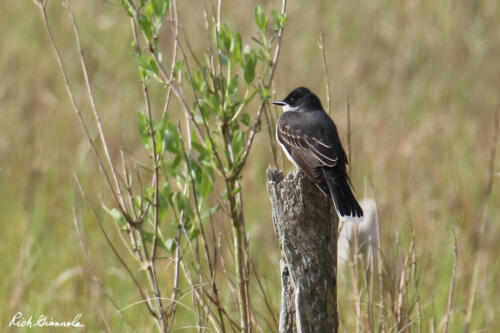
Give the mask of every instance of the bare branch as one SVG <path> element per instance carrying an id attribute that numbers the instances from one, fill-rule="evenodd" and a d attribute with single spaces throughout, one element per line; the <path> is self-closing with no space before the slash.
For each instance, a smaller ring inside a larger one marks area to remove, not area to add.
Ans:
<path id="1" fill-rule="evenodd" d="M 75 37 L 77 44 L 82 71 L 87 89 L 94 117 L 98 130 L 99 135 L 106 158 L 113 177 L 118 197 L 119 205 L 124 215 L 127 216 L 127 213 L 116 170 L 112 161 L 107 142 L 105 137 L 100 118 L 91 86 L 85 61 L 83 56 L 83 52 L 81 44 L 80 37 L 73 10 L 69 1 L 66 1 L 66 7 L 70 15 Z"/>
<path id="2" fill-rule="evenodd" d="M 468 333 L 470 328 L 470 324 L 472 316 L 477 288 L 480 267 L 483 259 L 483 250 L 485 242 L 486 229 L 486 225 L 488 214 L 489 201 L 493 185 L 498 135 L 500 124 L 499 113 L 500 115 L 500 109 L 495 112 L 493 124 L 494 124 L 492 142 L 490 153 L 489 170 L 488 180 L 483 199 L 484 205 L 482 215 L 482 222 L 479 231 L 479 247 L 477 250 L 476 259 L 474 263 L 472 278 L 466 310 L 463 332 Z"/>
<path id="3" fill-rule="evenodd" d="M 320 41 L 318 42 L 318 46 L 322 52 L 322 56 L 323 66 L 325 81 L 325 86 L 327 101 L 327 112 L 330 116 L 331 115 L 331 111 L 330 92 L 330 87 L 329 80 L 328 67 L 326 58 L 326 54 L 324 40 L 324 35 L 322 32 L 320 36 Z"/>
<path id="4" fill-rule="evenodd" d="M 87 246 L 85 243 L 83 235 L 78 218 L 76 207 L 73 207 L 74 224 L 75 228 L 77 234 L 84 259 L 85 265 L 88 272 L 91 276 L 93 281 L 98 285 L 102 293 L 110 302 L 117 312 L 119 309 L 118 305 L 111 295 L 106 289 L 103 282 L 101 280 L 97 275 L 93 268 L 88 255 Z M 124 322 L 128 325 L 133 328 L 134 331 L 137 331 L 131 322 L 129 321 L 119 312 L 119 315 Z M 126 330 L 128 331 L 128 326 Z"/>
<path id="5" fill-rule="evenodd" d="M 379 311 L 379 332 L 385 333 L 384 302 L 384 297 L 383 274 L 383 264 L 381 248 L 380 243 L 381 238 L 380 229 L 380 225 L 381 224 L 377 223 L 377 238 L 378 240 L 376 245 L 377 247 L 377 272 L 379 288 L 379 305 L 378 303 Z M 369 183 L 371 191 L 371 195 L 376 204 L 375 203 L 376 211 L 375 209 L 376 217 L 376 221 L 380 221 L 377 200 L 372 178 L 369 178 Z"/>
<path id="6" fill-rule="evenodd" d="M 452 303 L 454 287 L 456 270 L 457 260 L 457 245 L 456 236 L 454 231 L 453 229 L 454 247 L 454 253 L 453 270 L 451 279 L 449 292 L 447 309 L 445 317 L 445 322 L 444 333 L 448 333 L 448 326 L 452 310 L 451 307 L 452 307 Z"/>
<path id="7" fill-rule="evenodd" d="M 89 199 L 84 191 L 79 179 L 77 175 L 75 175 L 75 180 L 82 196 L 87 202 L 93 213 L 95 219 L 99 227 L 105 238 L 107 243 L 121 264 L 125 269 L 127 273 L 133 282 L 142 298 L 144 300 L 149 312 L 154 318 L 159 319 L 158 315 L 153 309 L 148 301 L 148 297 L 144 293 L 139 283 L 131 270 L 125 262 L 118 251 L 113 244 L 107 233 L 104 228 L 95 208 Z"/>
<path id="8" fill-rule="evenodd" d="M 495 112 L 493 123 L 494 124 L 491 150 L 490 152 L 489 175 L 487 186 L 485 191 L 486 195 L 485 194 L 487 200 L 491 193 L 492 188 L 493 184 L 494 174 L 495 163 L 497 147 L 498 136 L 500 124 L 500 109 Z"/>
<path id="9" fill-rule="evenodd" d="M 178 125 L 178 130 L 180 134 L 181 144 L 182 149 L 188 170 L 188 173 L 190 177 L 196 215 L 197 217 L 201 232 L 206 260 L 209 268 L 210 273 L 211 281 L 212 292 L 214 293 L 215 297 L 214 303 L 218 310 L 221 327 L 222 332 L 225 332 L 225 328 L 223 319 L 222 314 L 220 297 L 219 296 L 215 281 L 215 270 L 212 265 L 212 261 L 210 257 L 210 252 L 208 246 L 208 242 L 202 221 L 199 209 L 199 205 L 198 198 L 196 191 L 196 187 L 192 171 L 189 164 L 189 160 L 184 147 L 184 141 L 180 127 Z"/>
<path id="10" fill-rule="evenodd" d="M 346 103 L 347 123 L 347 137 L 348 157 L 348 162 L 350 166 L 351 171 L 353 166 L 352 157 L 351 136 L 351 130 L 350 103 L 349 98 L 350 97 L 346 96 Z"/>
<path id="11" fill-rule="evenodd" d="M 179 269 L 181 257 L 180 254 L 180 244 L 182 232 L 181 231 L 181 225 L 179 222 L 177 229 L 176 243 L 174 271 L 174 276 L 173 287 L 171 297 L 173 301 L 169 313 L 167 314 L 170 319 L 170 323 L 167 328 L 167 333 L 171 330 L 175 316 L 177 307 L 177 303 L 176 301 L 179 289 Z"/>
<path id="12" fill-rule="evenodd" d="M 62 74 L 63 76 L 65 87 L 69 96 L 74 110 L 77 115 L 81 125 L 84 131 L 88 141 L 97 160 L 99 166 L 104 175 L 111 192 L 117 203 L 119 203 L 119 201 L 109 176 L 105 168 L 104 164 L 90 133 L 89 130 L 74 96 L 73 92 L 70 86 L 69 80 L 66 69 L 62 61 L 62 58 L 59 50 L 57 46 L 47 19 L 47 16 L 45 8 L 47 2 L 41 0 L 36 2 L 41 10 L 41 12 L 45 28 L 48 34 L 51 45 L 56 55 L 56 58 Z"/>
<path id="13" fill-rule="evenodd" d="M 221 332 L 220 328 L 220 324 L 212 313 L 209 306 L 206 303 L 203 299 L 202 295 L 198 289 L 199 288 L 196 288 L 192 278 L 189 270 L 185 265 L 184 261 L 181 261 L 181 267 L 185 277 L 188 282 L 192 287 L 193 296 L 194 296 L 196 300 L 200 302 L 204 308 L 208 308 L 207 311 L 208 317 L 213 326 L 216 330 L 217 332 Z"/>

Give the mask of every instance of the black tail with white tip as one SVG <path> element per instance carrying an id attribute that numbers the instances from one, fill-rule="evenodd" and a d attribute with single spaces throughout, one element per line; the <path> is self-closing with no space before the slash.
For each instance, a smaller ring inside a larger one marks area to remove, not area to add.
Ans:
<path id="1" fill-rule="evenodd" d="M 363 221 L 363 211 L 356 199 L 351 189 L 347 172 L 345 170 L 334 168 L 328 170 L 324 170 L 324 174 L 328 184 L 328 187 L 334 203 L 336 211 L 340 219 L 350 222 L 358 223 Z"/>

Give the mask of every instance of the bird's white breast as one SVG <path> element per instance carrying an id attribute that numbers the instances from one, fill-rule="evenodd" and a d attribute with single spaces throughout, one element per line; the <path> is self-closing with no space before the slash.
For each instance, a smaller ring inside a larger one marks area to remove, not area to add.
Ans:
<path id="1" fill-rule="evenodd" d="M 298 165 L 296 163 L 292 157 L 289 153 L 287 149 L 281 142 L 279 139 L 278 134 L 278 127 L 277 127 L 275 133 L 276 135 L 276 139 L 279 144 L 287 157 L 295 166 L 298 169 L 300 169 Z"/>

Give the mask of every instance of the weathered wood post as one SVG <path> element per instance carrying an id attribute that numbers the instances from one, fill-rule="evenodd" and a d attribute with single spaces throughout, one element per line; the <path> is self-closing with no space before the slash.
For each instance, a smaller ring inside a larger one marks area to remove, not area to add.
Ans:
<path id="1" fill-rule="evenodd" d="M 332 201 L 325 197 L 306 177 L 302 172 L 294 171 L 285 178 L 282 172 L 270 167 L 267 172 L 267 185 L 272 205 L 273 222 L 275 231 L 279 238 L 282 258 L 280 264 L 282 285 L 279 333 L 292 332 L 337 332 L 338 327 L 336 271 L 337 258 L 336 254 L 338 219 L 333 207 Z"/>

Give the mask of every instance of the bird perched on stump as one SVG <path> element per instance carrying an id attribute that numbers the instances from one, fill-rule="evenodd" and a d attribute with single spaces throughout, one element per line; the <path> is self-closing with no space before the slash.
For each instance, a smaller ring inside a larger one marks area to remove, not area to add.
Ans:
<path id="1" fill-rule="evenodd" d="M 332 197 L 339 218 L 352 222 L 361 222 L 363 218 L 363 212 L 352 191 L 352 185 L 346 169 L 348 159 L 339 137 L 336 125 L 324 110 L 318 97 L 307 88 L 299 87 L 294 90 L 283 100 L 272 101 L 272 103 L 281 106 L 284 111 L 278 120 L 276 131 L 277 139 L 286 155 L 295 166 L 304 172 L 311 181 L 326 195 Z"/>

